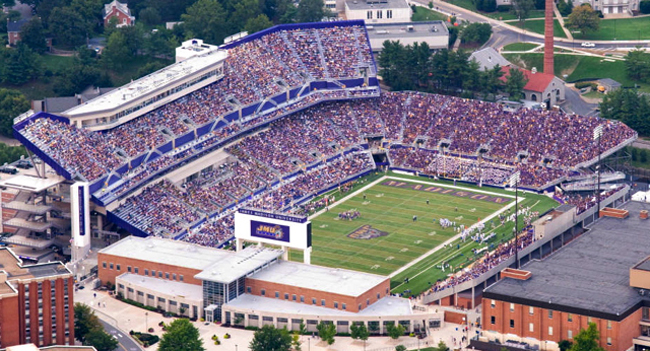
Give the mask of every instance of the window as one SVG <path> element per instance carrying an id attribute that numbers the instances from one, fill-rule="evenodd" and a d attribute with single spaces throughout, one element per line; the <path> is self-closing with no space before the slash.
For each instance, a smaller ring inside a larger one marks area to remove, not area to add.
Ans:
<path id="1" fill-rule="evenodd" d="M 377 296 L 377 300 L 381 299 L 380 298 L 380 294 L 378 292 Z"/>
<path id="2" fill-rule="evenodd" d="M 167 271 L 165 274 L 165 279 L 169 280 L 170 279 L 170 275 Z"/>
<path id="3" fill-rule="evenodd" d="M 551 319 L 553 318 L 553 310 L 548 310 L 548 318 Z"/>
<path id="4" fill-rule="evenodd" d="M 389 19 L 393 17 L 392 14 L 392 10 L 387 10 L 387 18 L 389 18 Z"/>
<path id="5" fill-rule="evenodd" d="M 276 291 L 275 294 L 275 298 L 279 298 L 279 292 Z"/>
<path id="6" fill-rule="evenodd" d="M 169 304 L 173 306 L 176 306 L 177 304 L 177 302 L 173 300 L 169 300 Z"/>
<path id="7" fill-rule="evenodd" d="M 290 294 L 286 293 L 285 292 L 284 297 L 285 300 L 289 300 L 289 295 Z"/>
<path id="8" fill-rule="evenodd" d="M 303 303 L 304 303 L 304 296 L 301 295 L 300 298 L 300 302 Z"/>
<path id="9" fill-rule="evenodd" d="M 120 264 L 117 264 L 116 267 L 117 271 L 120 271 L 121 269 L 121 268 Z"/>
<path id="10" fill-rule="evenodd" d="M 246 292 L 249 293 L 253 292 L 252 291 L 252 288 L 249 286 L 246 287 Z"/>
<path id="11" fill-rule="evenodd" d="M 172 280 L 178 280 L 176 279 L 177 277 L 175 273 L 174 272 L 172 275 Z"/>
<path id="12" fill-rule="evenodd" d="M 156 271 L 155 270 L 151 270 L 151 275 L 152 277 L 156 277 Z"/>
<path id="13" fill-rule="evenodd" d="M 548 335 L 551 336 L 553 335 L 553 328 L 554 327 L 550 326 L 548 328 Z"/>
<path id="14" fill-rule="evenodd" d="M 568 339 L 572 339 L 573 334 L 572 331 L 573 330 L 568 330 L 567 335 Z"/>
<path id="15" fill-rule="evenodd" d="M 493 325 L 496 323 L 496 319 L 495 316 L 491 316 L 490 320 L 492 325 Z"/>
<path id="16" fill-rule="evenodd" d="M 135 274 L 139 274 L 139 269 L 140 268 L 136 267 L 135 266 L 134 271 Z"/>
<path id="17" fill-rule="evenodd" d="M 261 289 L 261 296 L 265 296 L 265 289 Z"/>
<path id="18" fill-rule="evenodd" d="M 612 341 L 611 337 L 607 337 L 607 345 L 611 346 L 612 345 Z"/>
<path id="19" fill-rule="evenodd" d="M 510 303 L 510 311 L 513 312 L 514 312 L 514 305 L 515 307 L 514 303 Z"/>
<path id="20" fill-rule="evenodd" d="M 137 295 L 140 296 L 144 296 L 144 293 L 141 291 L 137 291 Z"/>
<path id="21" fill-rule="evenodd" d="M 314 298 L 312 298 L 312 304 L 315 305 L 316 305 L 316 299 Z"/>
<path id="22" fill-rule="evenodd" d="M 338 302 L 335 301 L 334 304 L 334 308 L 338 309 Z"/>
<path id="23" fill-rule="evenodd" d="M 573 320 L 572 315 L 570 312 L 567 317 L 568 322 L 572 322 Z"/>
<path id="24" fill-rule="evenodd" d="M 127 272 L 131 273 L 132 271 L 132 267 L 131 266 L 127 266 Z"/>
<path id="25" fill-rule="evenodd" d="M 362 306 L 360 303 L 358 306 L 358 310 L 359 312 L 362 308 Z"/>
<path id="26" fill-rule="evenodd" d="M 510 328 L 514 328 L 515 327 L 515 323 L 514 319 L 510 319 Z"/>
<path id="27" fill-rule="evenodd" d="M 148 269 L 145 269 L 144 271 L 144 275 L 147 276 L 149 275 L 149 273 Z"/>
<path id="28" fill-rule="evenodd" d="M 372 11 L 367 11 L 367 19 L 371 19 L 373 18 L 373 14 Z"/>
<path id="29" fill-rule="evenodd" d="M 368 298 L 366 301 L 366 306 L 369 306 L 370 302 L 370 301 Z"/>
<path id="30" fill-rule="evenodd" d="M 161 297 L 158 297 L 158 301 L 162 303 L 165 303 L 165 299 Z"/>
<path id="31" fill-rule="evenodd" d="M 346 303 L 342 303 L 342 309 L 345 310 L 346 310 Z"/>
<path id="32" fill-rule="evenodd" d="M 118 284 L 118 288 L 120 289 L 124 289 L 124 285 L 122 284 Z"/>
<path id="33" fill-rule="evenodd" d="M 295 301 L 297 300 L 297 296 L 294 294 L 292 294 L 292 300 Z"/>
<path id="34" fill-rule="evenodd" d="M 534 332 L 534 323 L 529 323 L 529 332 Z"/>
<path id="35" fill-rule="evenodd" d="M 612 329 L 612 322 L 608 320 L 607 323 L 607 329 Z"/>
<path id="36" fill-rule="evenodd" d="M 534 307 L 530 306 L 529 307 L 529 315 L 534 315 Z"/>
<path id="37" fill-rule="evenodd" d="M 183 275 L 179 275 L 179 279 L 182 283 L 184 280 L 184 276 Z"/>
<path id="38" fill-rule="evenodd" d="M 326 301 L 323 299 L 321 299 L 321 306 L 326 306 Z"/>
<path id="39" fill-rule="evenodd" d="M 383 11 L 379 10 L 377 12 L 377 19 L 381 19 L 382 17 L 382 12 Z"/>
<path id="40" fill-rule="evenodd" d="M 162 271 L 158 271 L 158 277 L 161 278 L 163 277 L 163 272 Z"/>
<path id="41" fill-rule="evenodd" d="M 105 270 L 107 267 L 107 266 L 106 262 L 104 262 L 103 261 L 102 266 Z"/>
<path id="42" fill-rule="evenodd" d="M 154 295 L 150 294 L 147 294 L 147 298 L 150 299 L 154 299 Z"/>
<path id="43" fill-rule="evenodd" d="M 495 300 L 491 300 L 491 305 L 490 303 L 491 308 L 495 308 L 495 304 L 496 304 Z"/>

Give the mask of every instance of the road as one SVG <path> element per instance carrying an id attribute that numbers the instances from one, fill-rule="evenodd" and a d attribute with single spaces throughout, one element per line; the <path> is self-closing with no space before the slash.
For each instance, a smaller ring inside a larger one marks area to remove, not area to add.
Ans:
<path id="1" fill-rule="evenodd" d="M 123 335 L 125 334 L 110 324 L 99 318 L 100 322 L 103 326 L 106 332 L 111 335 L 117 338 L 119 345 L 115 350 L 124 351 L 140 351 L 141 349 L 139 345 L 127 335 Z"/>

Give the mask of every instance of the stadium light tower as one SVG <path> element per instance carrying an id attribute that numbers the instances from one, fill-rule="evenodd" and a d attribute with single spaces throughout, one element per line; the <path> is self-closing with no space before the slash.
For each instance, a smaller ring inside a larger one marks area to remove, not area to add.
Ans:
<path id="1" fill-rule="evenodd" d="M 511 175 L 509 182 L 511 187 L 515 186 L 515 225 L 514 229 L 515 243 L 515 252 L 516 268 L 518 269 L 520 268 L 519 264 L 518 255 L 518 183 L 520 179 L 520 170 Z"/>
<path id="2" fill-rule="evenodd" d="M 596 195 L 597 207 L 597 218 L 601 217 L 600 216 L 600 179 L 601 157 L 601 140 L 603 132 L 603 125 L 601 124 L 596 127 L 593 132 L 593 139 L 598 141 L 598 159 L 596 168 L 597 182 L 597 191 Z"/>

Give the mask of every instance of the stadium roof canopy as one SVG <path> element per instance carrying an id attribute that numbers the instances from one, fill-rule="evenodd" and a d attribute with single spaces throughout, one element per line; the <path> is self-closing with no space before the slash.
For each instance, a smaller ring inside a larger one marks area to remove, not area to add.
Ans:
<path id="1" fill-rule="evenodd" d="M 648 221 L 639 219 L 639 212 L 648 206 L 634 201 L 622 207 L 630 212 L 628 219 L 605 217 L 591 226 L 590 230 L 579 237 L 574 241 L 542 261 L 533 261 L 521 268 L 532 273 L 532 277 L 527 280 L 504 279 L 487 288 L 483 293 L 483 298 L 498 300 L 612 320 L 621 320 L 634 311 L 650 297 L 641 295 L 637 289 L 630 287 L 630 268 L 650 254 L 650 240 L 648 240 Z"/>
<path id="2" fill-rule="evenodd" d="M 257 273 L 249 278 L 253 279 L 320 291 L 326 291 L 335 294 L 357 297 L 385 281 L 387 277 L 378 275 L 348 270 L 324 267 L 315 265 L 310 265 L 286 261 L 281 261 Z"/>

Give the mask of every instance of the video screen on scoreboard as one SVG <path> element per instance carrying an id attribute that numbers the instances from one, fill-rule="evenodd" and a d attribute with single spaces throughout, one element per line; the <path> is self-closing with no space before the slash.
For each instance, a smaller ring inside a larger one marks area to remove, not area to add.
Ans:
<path id="1" fill-rule="evenodd" d="M 311 222 L 308 221 L 306 216 L 299 216 L 287 214 L 281 214 L 249 209 L 239 209 L 235 216 L 235 237 L 244 240 L 282 246 L 299 249 L 305 249 L 311 246 Z"/>

